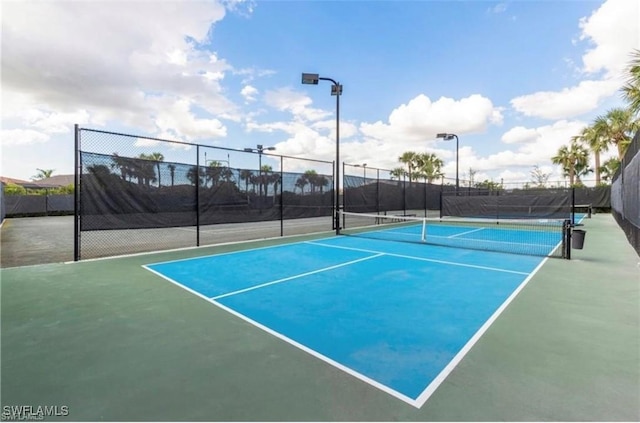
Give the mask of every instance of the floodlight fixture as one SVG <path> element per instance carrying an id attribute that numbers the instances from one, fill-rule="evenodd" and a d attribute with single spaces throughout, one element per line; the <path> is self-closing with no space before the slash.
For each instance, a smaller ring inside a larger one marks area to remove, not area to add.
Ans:
<path id="1" fill-rule="evenodd" d="M 459 187 L 459 140 L 457 135 L 456 134 L 448 133 L 438 133 L 435 138 L 441 138 L 447 141 L 451 140 L 455 138 L 456 142 L 456 194 L 458 193 Z"/>

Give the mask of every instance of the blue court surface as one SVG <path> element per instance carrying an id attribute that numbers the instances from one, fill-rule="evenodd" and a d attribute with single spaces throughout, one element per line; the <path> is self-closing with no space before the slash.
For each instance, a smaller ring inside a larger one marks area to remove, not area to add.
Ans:
<path id="1" fill-rule="evenodd" d="M 147 265 L 147 269 L 318 358 L 416 407 L 421 407 L 428 398 L 493 321 L 522 288 L 544 261 L 544 257 L 485 252 L 436 246 L 339 236 L 325 239 Z"/>

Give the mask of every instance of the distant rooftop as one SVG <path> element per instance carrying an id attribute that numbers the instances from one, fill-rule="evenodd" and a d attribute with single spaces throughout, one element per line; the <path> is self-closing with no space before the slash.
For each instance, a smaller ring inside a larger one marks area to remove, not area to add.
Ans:
<path id="1" fill-rule="evenodd" d="M 22 186 L 26 188 L 53 188 L 65 186 L 69 185 L 74 183 L 74 175 L 56 175 L 49 178 L 39 180 L 31 181 L 27 181 L 14 178 L 4 177 L 0 176 L 0 182 L 5 183 L 5 184 L 10 183 Z"/>

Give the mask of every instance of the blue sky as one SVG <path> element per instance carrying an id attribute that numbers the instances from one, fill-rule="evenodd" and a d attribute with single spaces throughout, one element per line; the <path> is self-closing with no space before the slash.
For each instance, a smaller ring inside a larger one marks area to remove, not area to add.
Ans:
<path id="1" fill-rule="evenodd" d="M 341 100 L 341 161 L 383 168 L 399 167 L 398 157 L 403 151 L 433 152 L 444 160 L 446 177 L 455 178 L 455 144 L 434 139 L 437 132 L 456 132 L 460 141 L 460 178 L 473 168 L 476 180 L 528 182 L 536 165 L 560 181 L 560 171 L 549 158 L 598 115 L 623 104 L 618 91 L 631 50 L 640 47 L 640 2 L 624 0 L 588 1 L 236 1 L 108 1 L 74 1 L 36 2 L 27 0 L 2 2 L 2 176 L 29 180 L 39 167 L 67 175 L 73 172 L 73 125 L 239 149 L 260 144 L 275 146 L 279 154 L 326 160 L 335 160 L 335 97 L 330 97 L 330 84 L 300 85 L 301 72 L 311 72 L 335 79 L 345 86 Z M 232 167 L 256 167 L 251 156 L 237 155 L 230 159 Z M 189 161 L 187 151 L 161 150 L 167 161 Z M 140 145 L 135 154 L 159 151 L 158 145 Z M 276 170 L 279 163 L 266 159 Z"/>

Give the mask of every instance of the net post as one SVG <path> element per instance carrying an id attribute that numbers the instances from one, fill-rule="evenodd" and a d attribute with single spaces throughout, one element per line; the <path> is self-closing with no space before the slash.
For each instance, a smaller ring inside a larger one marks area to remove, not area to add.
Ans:
<path id="1" fill-rule="evenodd" d="M 575 187 L 572 187 L 571 190 L 571 224 L 574 225 L 575 225 Z"/>
<path id="2" fill-rule="evenodd" d="M 422 221 L 422 229 L 421 240 L 423 243 L 426 242 L 426 223 L 427 221 L 426 216 Z"/>
<path id="3" fill-rule="evenodd" d="M 571 258 L 571 232 L 572 224 L 570 219 L 565 219 L 563 225 L 563 258 L 570 260 Z"/>

